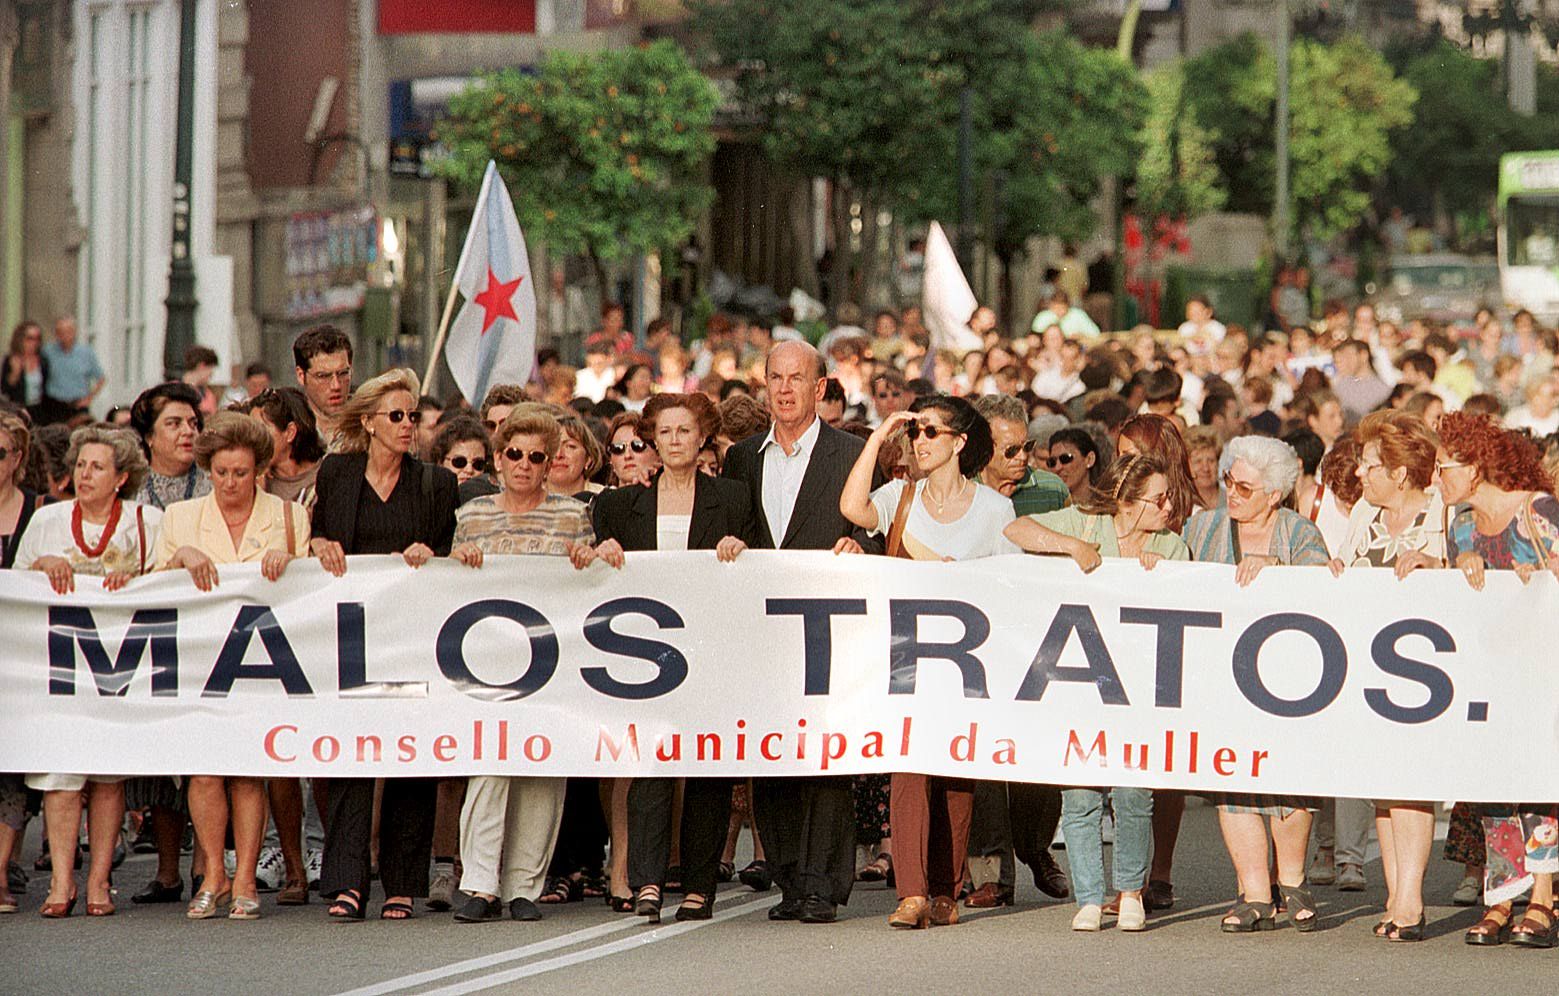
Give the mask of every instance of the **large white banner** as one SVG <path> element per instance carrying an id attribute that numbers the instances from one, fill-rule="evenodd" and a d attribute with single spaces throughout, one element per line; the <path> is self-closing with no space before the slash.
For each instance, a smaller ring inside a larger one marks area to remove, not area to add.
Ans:
<path id="1" fill-rule="evenodd" d="M 141 579 L 116 594 L 83 577 L 72 595 L 56 596 L 37 572 L 0 572 L 0 770 L 128 774 L 375 775 L 780 775 L 912 771 L 1025 781 L 1468 801 L 1559 799 L 1559 674 L 1549 641 L 1559 587 L 1545 574 L 1524 588 L 1512 574 L 1490 574 L 1487 591 L 1473 592 L 1456 571 L 1422 571 L 1400 583 L 1388 571 L 1270 568 L 1243 590 L 1223 565 L 1110 563 L 1085 578 L 1069 561 L 1015 556 L 962 564 L 923 564 L 872 557 L 750 551 L 726 565 L 709 553 L 630 554 L 622 572 L 599 563 L 580 573 L 558 558 L 490 558 L 480 571 L 441 561 L 414 571 L 395 557 L 354 558 L 340 580 L 301 560 L 273 585 L 251 568 L 223 567 L 218 589 L 202 595 L 181 571 Z"/>

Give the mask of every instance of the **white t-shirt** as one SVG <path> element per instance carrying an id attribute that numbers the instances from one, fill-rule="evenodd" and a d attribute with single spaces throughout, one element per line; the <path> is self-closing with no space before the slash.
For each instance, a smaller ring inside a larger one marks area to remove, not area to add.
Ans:
<path id="1" fill-rule="evenodd" d="M 587 367 L 582 367 L 576 372 L 575 397 L 586 397 L 597 403 L 604 399 L 609 388 L 615 384 L 616 378 L 612 367 L 608 366 L 599 375 Z"/>
<path id="2" fill-rule="evenodd" d="M 1557 408 L 1545 418 L 1540 418 L 1534 414 L 1528 406 L 1523 405 L 1512 410 L 1504 417 L 1504 424 L 1509 429 L 1528 429 L 1537 437 L 1544 437 L 1559 431 L 1559 408 Z"/>
<path id="3" fill-rule="evenodd" d="M 906 522 L 903 540 L 906 550 L 917 559 L 941 559 L 964 560 L 1020 552 L 1019 548 L 1004 536 L 1003 530 L 1015 517 L 1012 501 L 984 484 L 973 483 L 975 492 L 969 507 L 957 521 L 942 523 L 933 518 L 924 499 L 925 482 L 920 482 Z M 877 513 L 878 526 L 872 533 L 886 535 L 892 525 L 905 484 L 905 480 L 897 479 L 889 482 L 872 493 L 870 499 Z"/>
<path id="4" fill-rule="evenodd" d="M 656 514 L 657 551 L 687 551 L 692 515 L 678 515 Z"/>
<path id="5" fill-rule="evenodd" d="M 76 543 L 72 533 L 72 515 L 77 504 L 73 501 L 44 506 L 36 511 L 18 545 L 15 566 L 19 569 L 30 569 L 33 563 L 44 556 L 61 556 L 67 560 L 75 573 L 100 577 L 119 572 L 135 575 L 142 573 L 143 552 L 146 571 L 154 565 L 157 538 L 163 512 L 154 507 L 126 500 L 112 538 L 100 556 L 90 559 Z M 102 537 L 105 525 L 82 522 L 83 539 L 88 547 L 95 547 Z M 137 516 L 138 508 L 145 528 L 145 546 L 143 551 Z"/>

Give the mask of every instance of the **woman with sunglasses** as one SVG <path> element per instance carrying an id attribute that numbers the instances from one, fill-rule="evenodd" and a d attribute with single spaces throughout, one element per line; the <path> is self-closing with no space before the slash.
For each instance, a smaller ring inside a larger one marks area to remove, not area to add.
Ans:
<path id="1" fill-rule="evenodd" d="M 348 572 L 347 555 L 396 554 L 413 570 L 451 550 L 459 488 L 452 471 L 416 460 L 411 454 L 420 420 L 418 379 L 410 369 L 394 369 L 367 381 L 343 404 L 337 419 L 337 451 L 326 457 L 318 468 L 310 550 L 327 572 L 339 577 Z M 413 916 L 412 897 L 426 895 L 438 780 L 434 778 L 386 778 L 381 803 L 378 866 L 386 897 L 380 918 L 401 921 Z M 328 913 L 342 920 L 363 919 L 370 885 L 370 844 L 373 828 L 374 780 L 370 778 L 331 778 L 320 894 L 334 899 Z"/>
<path id="2" fill-rule="evenodd" d="M 1006 537 L 1028 553 L 1066 553 L 1087 573 L 1099 566 L 1102 557 L 1137 559 L 1149 571 L 1164 559 L 1189 560 L 1189 550 L 1173 529 L 1177 508 L 1188 507 L 1192 499 L 1188 482 L 1177 482 L 1170 460 L 1162 453 L 1139 453 L 1119 456 L 1084 502 L 1055 511 L 1016 519 L 1004 529 Z M 1102 823 L 1107 795 L 1116 823 L 1112 876 L 1119 895 L 1114 905 L 1121 931 L 1145 930 L 1144 886 L 1147 879 L 1152 835 L 1153 792 L 1140 787 L 1110 788 L 1069 788 L 1062 790 L 1062 824 L 1078 906 L 1071 929 L 1089 932 L 1100 930 L 1105 898 Z"/>
<path id="3" fill-rule="evenodd" d="M 1086 499 L 1092 486 L 1104 471 L 1104 459 L 1094 438 L 1087 430 L 1076 426 L 1069 426 L 1051 434 L 1045 466 L 1049 471 L 1059 476 L 1067 486 L 1072 502 L 1077 503 Z"/>
<path id="4" fill-rule="evenodd" d="M 942 394 L 918 398 L 907 412 L 894 412 L 872 432 L 851 470 L 840 497 L 840 511 L 852 524 L 887 537 L 888 555 L 918 560 L 966 560 L 1018 551 L 1001 532 L 1014 518 L 1011 500 L 977 480 L 993 453 L 990 425 L 967 400 Z M 965 871 L 974 789 L 973 779 L 895 772 L 891 777 L 890 821 L 898 905 L 888 924 L 902 930 L 958 923 L 957 891 Z M 880 448 L 901 425 L 910 441 L 919 476 L 917 480 L 896 479 L 871 491 Z"/>
<path id="5" fill-rule="evenodd" d="M 463 415 L 449 419 L 441 424 L 428 454 L 432 462 L 453 472 L 461 485 L 487 472 L 493 465 L 493 446 L 490 435 L 477 418 Z"/>
<path id="6" fill-rule="evenodd" d="M 719 416 L 714 404 L 703 394 L 659 394 L 646 404 L 641 430 L 651 439 L 664 467 L 652 482 L 604 492 L 593 504 L 592 517 L 601 542 L 595 552 L 613 568 L 622 568 L 625 551 L 678 550 L 712 550 L 721 562 L 732 562 L 755 539 L 756 523 L 746 487 L 737 481 L 707 476 L 698 471 L 698 453 L 719 431 Z M 713 914 L 718 865 L 729 822 L 732 780 L 724 778 L 687 778 L 683 795 L 679 852 L 684 899 L 675 916 L 679 920 L 708 920 Z M 635 893 L 635 913 L 658 923 L 672 844 L 676 778 L 634 778 L 628 792 L 628 883 Z"/>
<path id="7" fill-rule="evenodd" d="M 1407 413 L 1387 410 L 1366 415 L 1355 432 L 1363 450 L 1355 473 L 1362 486 L 1362 498 L 1353 508 L 1347 533 L 1334 552 L 1331 569 L 1339 578 L 1347 568 L 1389 568 L 1401 579 L 1420 567 L 1445 566 L 1444 509 L 1437 492 L 1431 490 L 1438 441 L 1421 419 Z M 1387 892 L 1386 916 L 1375 926 L 1375 934 L 1396 941 L 1418 941 L 1424 938 L 1424 908 L 1422 886 L 1433 844 L 1435 816 L 1432 802 L 1374 801 L 1374 816 Z M 1362 879 L 1362 869 L 1341 861 L 1338 875 Z"/>
<path id="8" fill-rule="evenodd" d="M 496 468 L 501 488 L 498 494 L 473 498 L 458 510 L 452 557 L 469 567 L 480 568 L 488 555 L 566 556 L 577 570 L 594 561 L 594 535 L 585 504 L 571 497 L 547 492 L 547 478 L 564 433 L 556 420 L 541 404 L 517 405 L 493 435 Z M 457 922 L 477 923 L 501 920 L 506 902 L 511 920 L 532 922 L 543 918 L 537 905 L 558 835 L 567 785 L 564 778 L 481 775 L 470 777 L 460 815 L 461 890 L 470 896 L 454 915 Z"/>
<path id="9" fill-rule="evenodd" d="M 1242 587 L 1250 585 L 1265 567 L 1275 565 L 1326 565 L 1330 559 L 1321 533 L 1310 521 L 1284 505 L 1301 471 L 1300 460 L 1290 446 L 1270 437 L 1244 436 L 1229 440 L 1220 460 L 1227 505 L 1195 514 L 1185 526 L 1185 538 L 1194 560 L 1234 565 L 1236 583 Z M 1273 929 L 1279 905 L 1285 906 L 1296 929 L 1308 932 L 1316 927 L 1316 905 L 1305 883 L 1305 865 L 1314 810 L 1320 808 L 1317 798 L 1242 794 L 1217 795 L 1221 833 L 1236 870 L 1241 899 L 1222 920 L 1222 931 L 1234 933 Z M 1270 821 L 1271 840 L 1277 859 L 1277 904 L 1270 873 L 1268 836 L 1264 818 Z"/>
<path id="10" fill-rule="evenodd" d="M 1446 506 L 1457 509 L 1448 527 L 1446 557 L 1476 591 L 1484 589 L 1486 570 L 1514 570 L 1524 581 L 1545 568 L 1559 574 L 1559 503 L 1553 495 L 1553 482 L 1542 466 L 1540 448 L 1525 435 L 1500 428 L 1488 416 L 1456 412 L 1441 418 L 1436 473 L 1438 486 Z M 1465 933 L 1468 945 L 1496 945 L 1508 940 L 1518 945 L 1542 948 L 1555 947 L 1554 877 L 1559 871 L 1559 853 L 1553 844 L 1559 837 L 1559 812 L 1553 802 L 1479 805 L 1485 846 L 1484 900 L 1488 905 L 1482 919 Z M 1530 888 L 1531 896 L 1524 919 L 1512 928 L 1512 903 Z"/>
<path id="11" fill-rule="evenodd" d="M 609 427 L 606 449 L 610 470 L 608 485 L 616 487 L 648 483 L 660 466 L 660 460 L 653 448 L 641 435 L 642 416 L 634 412 L 623 412 L 613 418 Z"/>

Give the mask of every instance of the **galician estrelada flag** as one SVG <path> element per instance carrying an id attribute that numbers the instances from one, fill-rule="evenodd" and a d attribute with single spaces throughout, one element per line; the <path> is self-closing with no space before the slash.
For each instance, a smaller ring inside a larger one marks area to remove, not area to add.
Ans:
<path id="1" fill-rule="evenodd" d="M 453 280 L 465 302 L 451 325 L 445 352 L 447 364 L 460 389 L 473 406 L 480 404 L 490 386 L 501 383 L 525 384 L 531 374 L 535 358 L 536 322 L 536 296 L 524 240 L 509 194 L 494 162 L 489 161 L 473 216 Z"/>

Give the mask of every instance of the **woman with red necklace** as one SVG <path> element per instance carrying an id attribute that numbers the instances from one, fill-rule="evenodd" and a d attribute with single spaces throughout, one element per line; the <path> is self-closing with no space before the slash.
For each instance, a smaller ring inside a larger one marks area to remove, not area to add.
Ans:
<path id="1" fill-rule="evenodd" d="M 150 567 L 162 512 L 124 499 L 141 488 L 148 469 L 137 438 L 126 431 L 88 425 L 73 432 L 66 464 L 73 468 L 75 500 L 42 507 L 35 512 L 16 550 L 16 564 L 45 573 L 56 593 L 65 597 L 75 591 L 77 574 L 102 578 L 105 590 L 116 591 Z M 104 917 L 115 912 L 108 885 L 115 842 L 125 810 L 122 779 L 76 774 L 28 775 L 27 787 L 44 792 L 43 808 L 53 861 L 49 894 L 39 913 L 47 918 L 69 917 L 77 898 L 73 868 L 81 810 L 82 789 L 86 788 L 91 860 L 87 886 L 87 914 Z"/>

